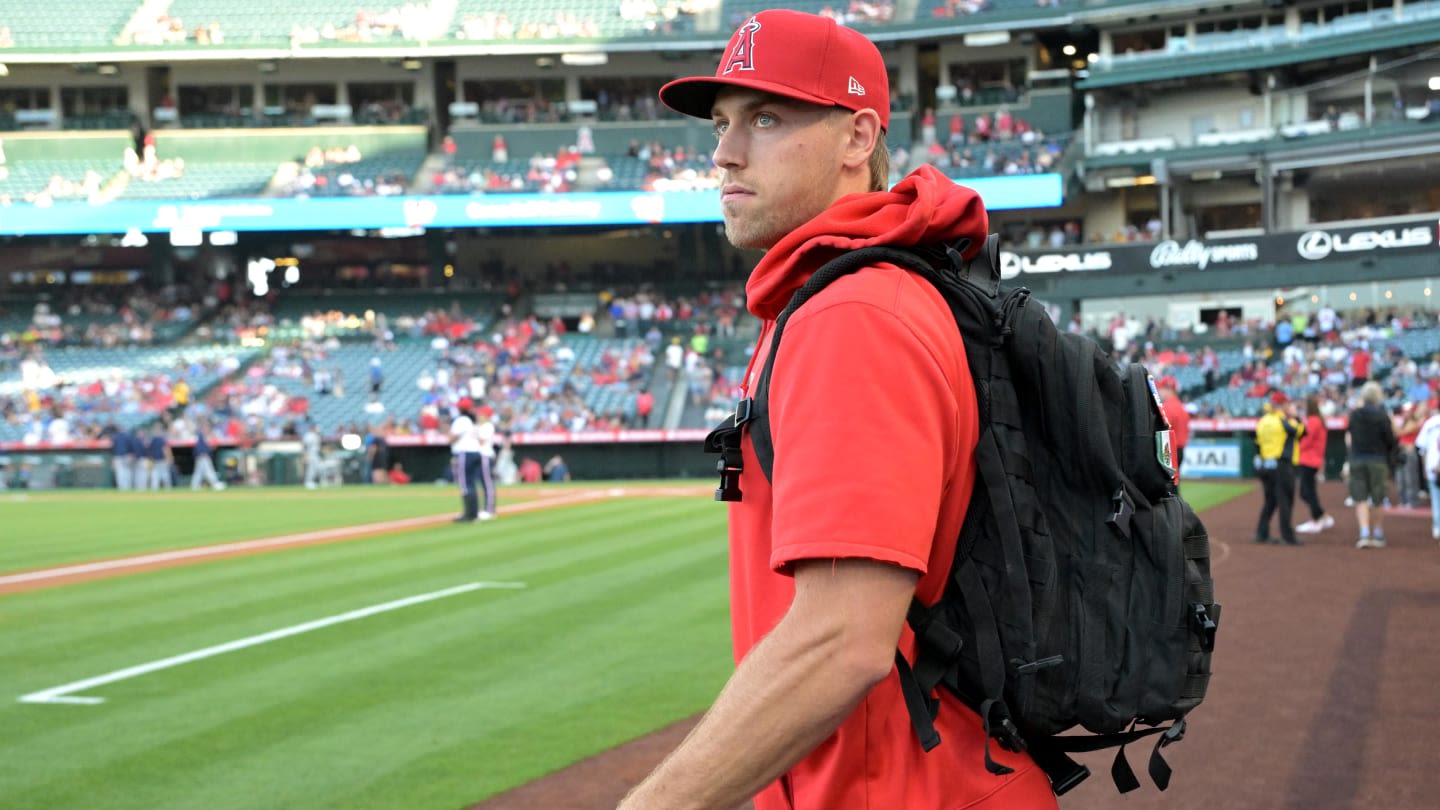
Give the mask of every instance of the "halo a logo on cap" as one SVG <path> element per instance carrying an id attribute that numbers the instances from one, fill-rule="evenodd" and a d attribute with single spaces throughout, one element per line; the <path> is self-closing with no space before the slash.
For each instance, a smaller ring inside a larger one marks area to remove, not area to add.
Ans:
<path id="1" fill-rule="evenodd" d="M 847 91 L 849 95 L 865 96 L 866 92 L 864 87 L 854 76 L 850 76 L 848 80 L 848 87 Z"/>
<path id="2" fill-rule="evenodd" d="M 761 29 L 761 25 L 756 17 L 752 17 L 738 29 L 733 36 L 734 42 L 721 73 L 728 74 L 736 70 L 745 71 L 755 71 L 754 60 L 755 33 Z"/>

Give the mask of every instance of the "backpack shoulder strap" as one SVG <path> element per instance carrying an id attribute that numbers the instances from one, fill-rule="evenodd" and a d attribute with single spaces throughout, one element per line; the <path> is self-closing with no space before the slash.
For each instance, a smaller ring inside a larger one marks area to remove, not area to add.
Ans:
<path id="1" fill-rule="evenodd" d="M 916 272 L 934 280 L 938 273 L 930 261 L 913 251 L 900 248 L 877 246 L 848 252 L 826 263 L 796 292 L 777 319 L 769 350 L 754 390 L 748 400 L 743 399 L 737 413 L 744 412 L 756 455 L 767 480 L 773 480 L 774 448 L 768 420 L 768 397 L 774 364 L 786 324 L 794 312 L 837 279 L 866 267 L 882 263 L 890 263 Z"/>

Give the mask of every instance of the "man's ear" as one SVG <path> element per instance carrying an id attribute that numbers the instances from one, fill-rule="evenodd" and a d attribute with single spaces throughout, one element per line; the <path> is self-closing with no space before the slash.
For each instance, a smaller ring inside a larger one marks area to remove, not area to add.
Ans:
<path id="1" fill-rule="evenodd" d="M 864 168 L 868 166 L 871 154 L 877 146 L 881 130 L 879 115 L 874 110 L 864 109 L 850 113 L 848 117 L 849 126 L 848 137 L 844 159 L 844 165 L 848 168 Z"/>

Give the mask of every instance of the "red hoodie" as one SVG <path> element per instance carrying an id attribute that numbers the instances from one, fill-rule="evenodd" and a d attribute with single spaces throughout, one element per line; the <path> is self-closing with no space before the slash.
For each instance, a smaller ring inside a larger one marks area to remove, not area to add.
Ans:
<path id="1" fill-rule="evenodd" d="M 1322 417 L 1316 415 L 1305 417 L 1305 429 L 1299 441 L 1299 465 L 1319 470 L 1323 468 L 1327 441 L 1327 428 Z"/>
<path id="2" fill-rule="evenodd" d="M 926 281 L 892 265 L 878 265 L 837 280 L 791 316 L 773 370 L 769 402 L 774 451 L 774 487 L 765 479 L 748 438 L 744 444 L 743 500 L 730 509 L 732 621 L 737 662 L 777 624 L 794 598 L 790 564 L 803 559 L 866 558 L 899 565 L 921 573 L 917 594 L 932 604 L 943 589 L 975 475 L 972 453 L 978 435 L 974 389 L 952 316 L 940 295 Z M 944 742 L 926 754 L 913 732 L 894 670 L 827 741 L 754 799 L 756 810 L 855 808 L 938 810 L 991 806 L 1024 810 L 1056 807 L 1049 783 L 1028 758 L 992 746 L 993 756 L 1017 769 L 1011 776 L 992 776 L 983 765 L 984 734 L 976 715 L 942 689 L 937 728 Z M 747 286 L 750 311 L 764 320 L 761 338 L 745 380 L 749 391 L 768 353 L 775 319 L 794 293 L 823 262 L 847 250 L 870 245 L 916 245 L 967 238 L 978 251 L 988 230 L 988 218 L 977 195 L 924 165 L 890 191 L 846 196 L 772 247 L 754 270 Z M 906 627 L 900 647 L 913 662 L 914 638 Z"/>

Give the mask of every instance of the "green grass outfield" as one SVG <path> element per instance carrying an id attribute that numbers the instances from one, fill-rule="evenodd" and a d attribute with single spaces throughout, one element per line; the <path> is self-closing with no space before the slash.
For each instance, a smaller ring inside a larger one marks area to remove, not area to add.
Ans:
<path id="1" fill-rule="evenodd" d="M 725 569 L 725 509 L 704 496 L 607 498 L 576 505 L 504 514 L 504 504 L 564 490 L 538 487 L 502 494 L 502 518 L 491 523 L 438 526 L 0 595 L 0 808 L 403 808 L 417 810 L 460 808 L 702 711 L 731 671 Z M 452 490 L 417 486 L 403 489 L 233 490 L 220 493 L 0 493 L 0 573 L 378 520 L 449 513 L 459 504 Z M 1185 496 L 1202 507 L 1243 492 L 1250 484 L 1185 484 Z"/>

